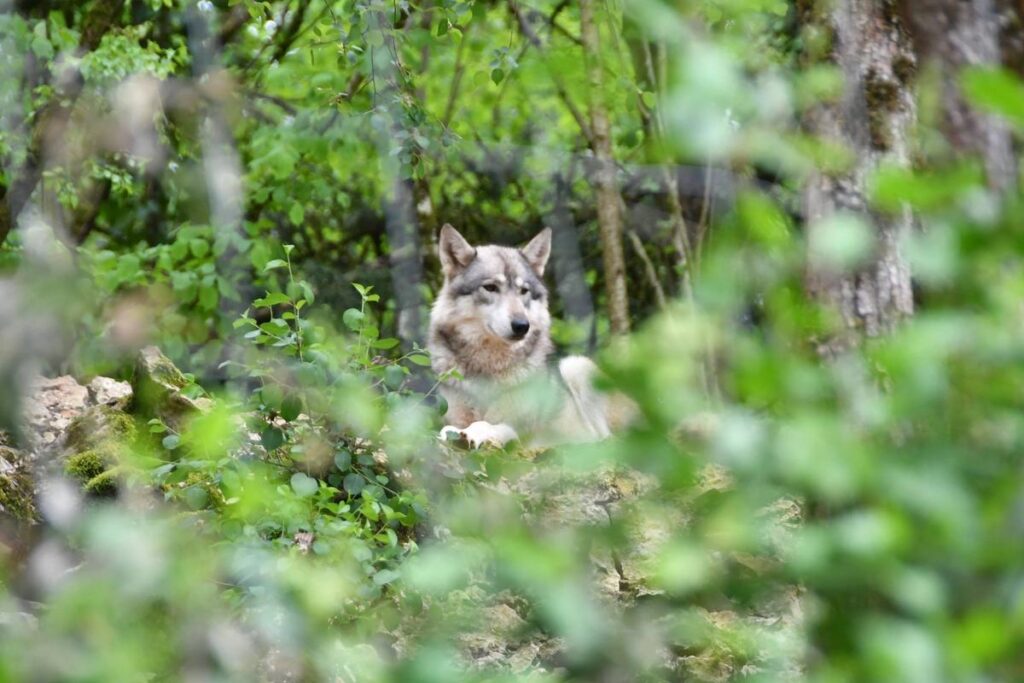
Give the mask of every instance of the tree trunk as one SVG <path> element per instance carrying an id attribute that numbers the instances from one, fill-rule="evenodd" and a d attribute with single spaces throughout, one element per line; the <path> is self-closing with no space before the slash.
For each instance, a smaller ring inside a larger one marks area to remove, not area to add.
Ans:
<path id="1" fill-rule="evenodd" d="M 913 217 L 907 209 L 894 216 L 877 215 L 868 208 L 865 195 L 868 176 L 883 161 L 909 166 L 909 137 L 916 114 L 914 100 L 908 82 L 916 67 L 910 39 L 897 15 L 875 0 L 836 0 L 819 20 L 831 38 L 830 57 L 844 73 L 845 85 L 840 101 L 819 106 L 810 116 L 810 128 L 820 136 L 845 145 L 854 157 L 851 166 L 838 175 L 820 174 L 809 183 L 805 198 L 809 243 L 828 238 L 820 233 L 825 218 L 838 213 L 855 214 L 872 226 L 876 239 L 871 261 L 852 272 L 838 272 L 811 259 L 807 281 L 812 294 L 838 311 L 843 328 L 823 343 L 821 351 L 830 357 L 857 343 L 859 337 L 880 335 L 892 329 L 900 320 L 914 313 L 909 267 L 901 251 L 901 238 L 912 229 Z"/>
<path id="2" fill-rule="evenodd" d="M 1000 30 L 999 43 L 1001 55 L 1001 63 L 1014 71 L 1020 76 L 1024 77 L 1024 0 L 997 0 L 998 10 L 1000 17 Z"/>
<path id="3" fill-rule="evenodd" d="M 611 129 L 604 99 L 603 70 L 599 32 L 594 13 L 594 0 L 580 0 L 581 39 L 586 63 L 590 93 L 590 116 L 591 142 L 598 164 L 595 180 L 596 203 L 602 248 L 603 262 L 609 316 L 612 334 L 628 334 L 630 325 L 623 245 L 623 231 L 615 164 L 612 153 Z"/>
<path id="4" fill-rule="evenodd" d="M 970 106 L 964 97 L 958 84 L 959 72 L 968 66 L 998 66 L 1002 61 L 1000 38 L 1007 19 L 1005 8 L 1000 7 L 1001 0 L 904 0 L 905 9 L 917 52 L 922 62 L 929 62 L 938 66 L 942 79 L 942 111 L 944 135 L 956 153 L 976 155 L 983 161 L 990 186 L 999 190 L 1007 190 L 1016 183 L 1016 163 L 1010 126 L 1004 120 L 985 114 Z"/>
<path id="5" fill-rule="evenodd" d="M 423 280 L 422 250 L 420 244 L 418 223 L 414 205 L 414 187 L 412 181 L 401 176 L 399 170 L 391 169 L 393 175 L 391 196 L 386 199 L 385 210 L 386 230 L 390 247 L 389 259 L 397 313 L 396 325 L 398 336 L 409 345 L 413 343 L 423 344 L 424 339 L 422 310 L 424 305 L 421 284 Z"/>
<path id="6" fill-rule="evenodd" d="M 401 51 L 391 31 L 395 26 L 390 12 L 374 12 L 376 25 L 385 36 L 383 49 L 370 52 L 371 68 L 375 89 L 378 79 L 385 86 L 374 93 L 375 109 L 386 116 L 387 125 L 377 131 L 379 153 L 382 175 L 390 186 L 385 201 L 385 226 L 390 249 L 389 258 L 392 284 L 396 303 L 396 321 L 397 333 L 407 348 L 424 342 L 423 316 L 424 302 L 422 289 L 423 270 L 418 217 L 416 211 L 415 185 L 411 177 L 410 165 L 400 160 L 402 143 L 398 134 L 409 124 L 401 102 L 407 97 L 414 97 L 413 93 L 407 91 L 407 81 L 402 78 L 403 65 L 399 62 Z"/>

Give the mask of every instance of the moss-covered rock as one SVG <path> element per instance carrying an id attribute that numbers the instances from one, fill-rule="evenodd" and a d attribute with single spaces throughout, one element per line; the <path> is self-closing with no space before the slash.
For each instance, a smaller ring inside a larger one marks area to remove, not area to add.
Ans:
<path id="1" fill-rule="evenodd" d="M 6 445 L 0 445 L 0 514 L 8 515 L 20 521 L 34 521 L 38 518 L 35 504 L 34 487 L 34 481 L 28 466 L 27 460 L 21 452 Z M 0 441 L 6 444 L 6 437 L 0 433 Z"/>
<path id="2" fill-rule="evenodd" d="M 65 460 L 64 469 L 66 475 L 84 484 L 105 471 L 113 465 L 108 456 L 96 449 L 92 449 L 70 456 Z"/>
<path id="3" fill-rule="evenodd" d="M 72 421 L 68 427 L 65 439 L 65 457 L 63 469 L 67 476 L 81 483 L 87 493 L 98 496 L 112 496 L 116 494 L 118 478 L 115 473 L 124 463 L 124 455 L 137 437 L 137 428 L 133 417 L 111 405 L 97 405 L 91 407 Z"/>
<path id="4" fill-rule="evenodd" d="M 79 453 L 110 443 L 123 445 L 131 442 L 136 437 L 136 426 L 133 418 L 119 409 L 104 405 L 98 405 L 90 408 L 70 422 L 65 439 L 65 451 L 72 453 Z"/>
<path id="5" fill-rule="evenodd" d="M 133 384 L 136 400 L 142 413 L 156 417 L 178 431 L 190 417 L 209 409 L 211 403 L 208 399 L 188 397 L 182 390 L 189 385 L 187 378 L 156 346 L 150 346 L 141 350 L 137 359 Z"/>
<path id="6" fill-rule="evenodd" d="M 118 483 L 120 472 L 120 468 L 115 468 L 104 471 L 93 477 L 85 483 L 84 489 L 87 494 L 99 497 L 112 497 L 116 495 L 118 491 Z"/>

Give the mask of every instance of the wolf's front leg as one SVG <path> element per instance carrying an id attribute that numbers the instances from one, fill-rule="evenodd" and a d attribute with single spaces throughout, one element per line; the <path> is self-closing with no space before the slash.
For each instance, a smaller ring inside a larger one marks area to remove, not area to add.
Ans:
<path id="1" fill-rule="evenodd" d="M 518 439 L 518 435 L 512 427 L 506 424 L 492 424 L 485 421 L 476 421 L 464 429 L 460 430 L 450 425 L 443 428 L 438 436 L 443 440 L 447 440 L 450 435 L 454 435 L 456 440 L 474 449 L 486 446 L 498 448 L 502 448 L 507 444 Z"/>

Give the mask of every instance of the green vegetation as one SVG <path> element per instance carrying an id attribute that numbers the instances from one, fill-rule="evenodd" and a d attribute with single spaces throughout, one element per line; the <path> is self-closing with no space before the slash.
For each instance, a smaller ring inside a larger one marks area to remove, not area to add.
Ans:
<path id="1" fill-rule="evenodd" d="M 757 0 L 691 2 L 274 0 L 0 1 L 0 582 L 0 681 L 617 681 L 1008 682 L 1024 678 L 1024 252 L 1019 151 L 1024 123 L 1020 8 L 937 0 L 933 3 Z M 436 438 L 446 409 L 426 351 L 426 318 L 440 286 L 435 235 L 448 222 L 474 243 L 522 244 L 546 225 L 554 234 L 548 285 L 558 353 L 591 353 L 605 372 L 599 383 L 635 399 L 642 415 L 630 429 L 598 443 L 466 452 Z M 73 376 L 62 397 L 36 395 L 32 374 Z M 132 391 L 106 402 L 89 381 L 98 376 L 129 382 Z"/>

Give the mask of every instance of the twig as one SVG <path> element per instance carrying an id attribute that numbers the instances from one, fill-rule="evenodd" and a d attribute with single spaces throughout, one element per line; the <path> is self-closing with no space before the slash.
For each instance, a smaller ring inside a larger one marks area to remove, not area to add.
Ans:
<path id="1" fill-rule="evenodd" d="M 642 262 L 648 279 L 651 285 L 654 290 L 656 303 L 661 310 L 667 307 L 667 299 L 663 288 L 658 278 L 655 266 L 646 251 L 641 240 L 634 230 L 628 229 L 627 235 L 635 251 Z"/>
<path id="2" fill-rule="evenodd" d="M 464 49 L 467 42 L 467 34 L 472 22 L 466 28 L 466 33 L 464 33 L 457 49 L 454 74 L 445 110 L 441 122 L 444 128 L 447 128 L 454 113 L 455 106 L 465 69 L 463 61 Z"/>

